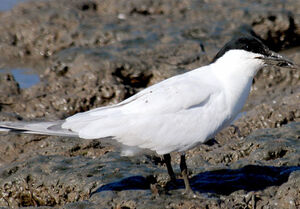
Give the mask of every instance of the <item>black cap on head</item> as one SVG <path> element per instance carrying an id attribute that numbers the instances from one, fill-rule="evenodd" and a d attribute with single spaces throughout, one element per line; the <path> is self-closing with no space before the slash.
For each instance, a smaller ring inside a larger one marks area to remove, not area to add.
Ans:
<path id="1" fill-rule="evenodd" d="M 224 55 L 227 51 L 234 49 L 239 49 L 268 56 L 270 55 L 270 51 L 268 47 L 265 45 L 258 39 L 252 36 L 242 36 L 244 37 L 240 37 L 232 39 L 232 40 L 225 44 L 225 45 L 217 54 L 212 61 L 213 62 L 214 62 L 219 58 Z"/>

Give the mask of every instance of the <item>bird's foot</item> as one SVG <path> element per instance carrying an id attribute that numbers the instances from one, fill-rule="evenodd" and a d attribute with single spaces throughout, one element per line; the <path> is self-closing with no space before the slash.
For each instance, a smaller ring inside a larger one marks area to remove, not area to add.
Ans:
<path id="1" fill-rule="evenodd" d="M 189 198 L 196 198 L 200 196 L 191 189 L 187 189 L 183 192 L 183 196 L 184 195 Z"/>
<path id="2" fill-rule="evenodd" d="M 156 182 L 155 184 L 150 184 L 150 188 L 152 195 L 156 197 L 163 193 L 161 188 L 160 185 L 159 186 Z"/>

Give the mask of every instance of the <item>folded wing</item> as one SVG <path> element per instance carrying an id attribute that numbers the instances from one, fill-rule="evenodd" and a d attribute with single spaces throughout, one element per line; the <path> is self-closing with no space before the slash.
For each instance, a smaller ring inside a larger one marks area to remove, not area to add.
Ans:
<path id="1" fill-rule="evenodd" d="M 79 137 L 87 139 L 92 139 L 112 136 L 120 142 L 129 146 L 137 146 L 142 148 L 146 148 L 158 151 L 160 147 L 170 146 L 170 150 L 175 150 L 183 144 L 192 144 L 189 142 L 180 141 L 186 136 L 193 134 L 192 140 L 196 140 L 198 131 L 194 131 L 199 127 L 193 127 L 189 124 L 198 124 L 203 123 L 201 120 L 201 113 L 205 119 L 205 111 L 211 110 L 203 108 L 210 102 L 212 98 L 218 97 L 219 90 L 217 86 L 212 83 L 207 83 L 206 80 L 211 80 L 198 74 L 196 75 L 192 72 L 173 77 L 150 87 L 116 105 L 95 109 L 84 113 L 80 113 L 66 119 L 65 123 L 62 124 L 62 128 L 78 133 Z M 174 140 L 174 148 L 170 141 Z M 212 116 L 211 112 L 206 115 Z"/>

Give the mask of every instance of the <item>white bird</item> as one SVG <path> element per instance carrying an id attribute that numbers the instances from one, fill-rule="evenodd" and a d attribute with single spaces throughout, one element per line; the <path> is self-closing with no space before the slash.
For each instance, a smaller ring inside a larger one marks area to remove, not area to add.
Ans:
<path id="1" fill-rule="evenodd" d="M 145 89 L 133 96 L 117 104 L 98 108 L 85 112 L 76 114 L 61 121 L 47 122 L 0 122 L 1 131 L 15 131 L 24 133 L 79 137 L 83 139 L 93 139 L 111 137 L 128 148 L 128 154 L 130 150 L 141 150 L 146 149 L 154 151 L 164 156 L 168 171 L 172 181 L 176 180 L 170 161 L 170 152 L 181 152 L 180 166 L 187 193 L 192 192 L 188 179 L 184 152 L 212 138 L 221 130 L 232 122 L 241 110 L 249 94 L 253 78 L 258 70 L 268 65 L 276 65 L 282 67 L 294 67 L 293 63 L 280 55 L 270 50 L 259 40 L 251 36 L 245 36 L 231 40 L 221 49 L 210 64 L 177 76 L 172 77 Z"/>

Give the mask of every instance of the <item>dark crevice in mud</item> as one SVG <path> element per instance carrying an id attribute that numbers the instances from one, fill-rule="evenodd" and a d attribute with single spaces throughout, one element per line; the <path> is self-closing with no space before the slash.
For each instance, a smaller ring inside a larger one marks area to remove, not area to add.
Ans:
<path id="1" fill-rule="evenodd" d="M 78 6 L 81 11 L 97 11 L 98 5 L 94 2 L 86 2 L 82 3 L 79 5 Z"/>
<path id="2" fill-rule="evenodd" d="M 210 139 L 203 143 L 204 144 L 208 146 L 212 146 L 216 144 L 220 144 L 218 142 L 215 138 L 211 138 L 213 139 Z"/>
<path id="3" fill-rule="evenodd" d="M 151 15 L 151 14 L 148 10 L 144 9 L 139 9 L 135 8 L 129 13 L 132 14 L 137 14 L 145 16 Z"/>
<path id="4" fill-rule="evenodd" d="M 295 18 L 293 14 L 287 11 L 286 14 L 282 14 L 278 15 L 274 14 L 269 14 L 268 16 L 262 17 L 252 23 L 253 28 L 258 32 L 260 36 L 262 36 L 265 44 L 275 51 L 280 51 L 284 49 L 289 49 L 295 47 L 300 46 L 300 35 L 298 31 L 298 27 L 295 22 Z M 257 29 L 255 28 L 265 27 L 265 29 Z"/>
<path id="5" fill-rule="evenodd" d="M 164 165 L 165 163 L 164 159 L 161 157 L 154 155 L 146 155 L 146 158 L 150 160 L 154 165 Z"/>
<path id="6" fill-rule="evenodd" d="M 264 159 L 268 161 L 269 160 L 273 160 L 284 157 L 287 153 L 288 151 L 289 150 L 282 149 L 278 151 L 272 151 L 268 152 L 268 156 L 264 158 Z"/>
<path id="7" fill-rule="evenodd" d="M 133 69 L 132 73 L 130 72 L 129 71 L 128 67 L 122 65 L 122 66 L 116 68 L 114 73 L 112 74 L 115 76 L 116 76 L 121 79 L 121 82 L 125 85 L 127 85 L 136 88 L 146 87 L 149 83 L 151 78 L 152 78 L 152 74 L 141 72 L 137 74 L 133 73 L 135 72 Z"/>
<path id="8" fill-rule="evenodd" d="M 164 15 L 164 11 L 160 10 L 157 10 L 153 8 L 149 7 L 143 7 L 139 8 L 134 8 L 128 13 L 131 15 L 137 14 L 138 15 L 144 16 L 159 15 Z"/>

